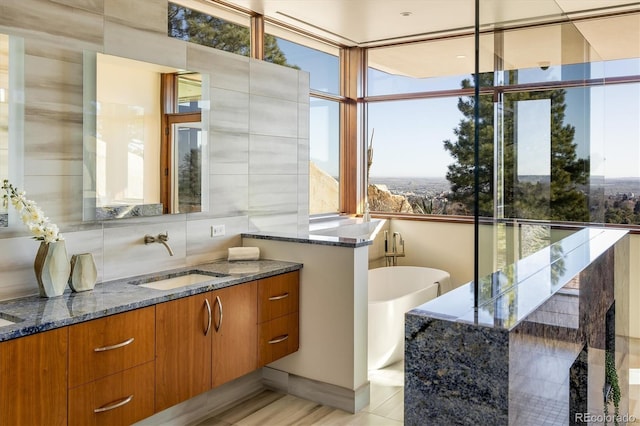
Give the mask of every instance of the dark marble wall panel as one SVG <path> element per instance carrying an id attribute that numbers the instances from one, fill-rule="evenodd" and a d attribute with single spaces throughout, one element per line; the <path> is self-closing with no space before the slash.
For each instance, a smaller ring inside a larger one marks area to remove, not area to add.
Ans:
<path id="1" fill-rule="evenodd" d="M 405 407 L 404 421 L 406 425 L 426 425 L 481 424 L 504 425 L 508 423 L 508 399 L 509 336 L 508 331 L 436 319 L 417 320 L 414 316 L 406 316 L 405 323 Z"/>
<path id="2" fill-rule="evenodd" d="M 490 311 L 481 306 L 476 318 L 471 314 L 455 317 L 444 317 L 443 304 L 426 304 L 406 314 L 405 355 L 405 422 L 409 424 L 507 424 L 511 425 L 578 424 L 589 415 L 602 415 L 604 409 L 605 349 L 615 352 L 616 368 L 622 396 L 619 409 L 621 414 L 628 413 L 628 371 L 624 364 L 629 347 L 613 324 L 628 322 L 628 318 L 618 318 L 614 294 L 626 294 L 628 289 L 615 290 L 619 284 L 628 286 L 628 279 L 616 280 L 617 262 L 629 262 L 628 251 L 616 248 L 616 243 L 627 246 L 628 236 L 609 231 L 583 241 L 578 248 L 564 253 L 563 262 L 573 273 L 564 277 L 540 305 L 529 304 L 531 311 L 519 312 L 523 318 L 512 325 L 491 321 Z M 522 287 L 516 282 L 511 292 L 515 292 L 521 308 L 528 305 L 518 298 L 531 297 L 531 288 L 553 288 L 549 282 L 530 283 L 531 277 L 526 277 Z M 448 299 L 453 313 L 459 302 Z M 627 256 L 623 259 L 616 259 L 616 255 Z M 434 315 L 432 305 L 438 308 Z"/>
<path id="3" fill-rule="evenodd" d="M 582 420 L 584 413 L 588 413 L 588 375 L 589 371 L 588 366 L 588 347 L 585 345 L 571 367 L 570 372 L 570 387 L 569 410 L 569 425 L 585 424 Z"/>
<path id="4" fill-rule="evenodd" d="M 579 311 L 580 323 L 584 340 L 588 346 L 599 349 L 604 350 L 606 341 L 606 316 L 607 312 L 614 302 L 614 250 L 610 249 L 601 256 L 579 275 L 580 283 L 580 307 Z"/>

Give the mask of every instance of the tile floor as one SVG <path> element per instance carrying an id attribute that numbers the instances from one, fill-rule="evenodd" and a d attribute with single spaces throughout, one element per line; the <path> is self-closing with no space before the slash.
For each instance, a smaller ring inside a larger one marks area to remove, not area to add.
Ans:
<path id="1" fill-rule="evenodd" d="M 337 409 L 320 405 L 300 398 L 272 391 L 266 390 L 221 413 L 190 426 L 254 426 L 316 425 L 333 426 L 352 425 L 397 426 L 403 425 L 403 402 L 404 394 L 403 385 L 404 381 L 403 360 L 384 369 L 368 372 L 371 385 L 370 405 L 358 413 L 353 414 Z M 629 368 L 629 415 L 634 416 L 640 423 L 640 339 L 630 339 Z"/>
<path id="2" fill-rule="evenodd" d="M 251 426 L 320 425 L 331 426 L 354 425 L 389 426 L 403 426 L 404 406 L 403 402 L 404 396 L 403 386 L 404 382 L 403 360 L 383 369 L 369 372 L 370 386 L 370 404 L 358 413 L 353 414 L 337 409 L 320 405 L 300 398 L 272 391 L 266 390 L 239 404 L 219 414 L 197 423 L 191 426 Z"/>

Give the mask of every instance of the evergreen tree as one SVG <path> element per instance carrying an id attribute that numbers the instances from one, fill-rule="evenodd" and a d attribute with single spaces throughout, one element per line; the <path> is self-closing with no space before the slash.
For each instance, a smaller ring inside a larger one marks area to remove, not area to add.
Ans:
<path id="1" fill-rule="evenodd" d="M 562 221 L 589 222 L 589 211 L 586 191 L 589 175 L 589 161 L 578 157 L 574 141 L 575 127 L 564 124 L 565 112 L 565 89 L 510 93 L 504 97 L 504 109 L 502 129 L 504 135 L 503 162 L 504 179 L 499 189 L 504 195 L 504 217 Z M 519 181 L 516 168 L 515 113 L 518 101 L 549 99 L 551 104 L 551 122 L 550 135 L 551 143 L 550 176 L 537 182 Z M 447 178 L 451 185 L 453 201 L 457 201 L 465 205 L 469 215 L 473 213 L 474 196 L 474 97 L 459 98 L 458 107 L 463 117 L 454 133 L 457 137 L 457 141 L 445 140 L 444 147 L 456 161 L 448 166 Z M 494 104 L 491 95 L 481 95 L 479 109 L 479 181 L 479 212 L 481 216 L 492 217 L 494 213 L 494 133 Z M 485 73 L 480 76 L 481 87 L 491 87 L 493 83 L 493 73 Z M 462 88 L 474 87 L 468 78 L 462 81 Z"/>
<path id="2" fill-rule="evenodd" d="M 245 56 L 250 56 L 250 29 L 246 27 L 175 4 L 169 2 L 168 21 L 168 32 L 169 36 Z M 265 61 L 298 69 L 298 67 L 287 63 L 286 57 L 278 45 L 275 36 L 265 34 L 264 39 Z"/>
<path id="3" fill-rule="evenodd" d="M 201 152 L 200 148 L 192 148 L 189 152 L 185 154 L 178 167 L 178 192 L 179 212 L 184 213 L 188 212 L 201 211 Z"/>
<path id="4" fill-rule="evenodd" d="M 448 166 L 446 177 L 451 185 L 452 201 L 461 203 L 466 209 L 464 214 L 473 214 L 475 177 L 474 176 L 474 127 L 474 97 L 458 99 L 458 108 L 464 117 L 460 122 L 458 128 L 454 129 L 454 133 L 457 137 L 457 141 L 445 140 L 444 147 L 456 161 Z M 493 216 L 493 192 L 494 188 L 493 175 L 493 137 L 494 132 L 493 121 L 493 103 L 491 98 L 483 95 L 480 100 L 479 111 L 480 118 L 479 159 L 479 215 L 484 216 Z M 481 86 L 493 85 L 493 74 L 480 74 L 480 81 Z M 473 87 L 469 79 L 463 79 L 461 88 L 468 89 Z"/>

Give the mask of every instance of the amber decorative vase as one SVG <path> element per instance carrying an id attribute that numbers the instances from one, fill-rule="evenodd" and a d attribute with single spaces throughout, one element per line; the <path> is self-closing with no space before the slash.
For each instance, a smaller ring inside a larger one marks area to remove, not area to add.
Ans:
<path id="1" fill-rule="evenodd" d="M 49 298 L 62 295 L 67 285 L 70 272 L 70 264 L 64 240 L 49 242 L 49 243 L 42 241 L 36 255 L 34 265 L 34 269 L 39 288 L 40 296 Z"/>

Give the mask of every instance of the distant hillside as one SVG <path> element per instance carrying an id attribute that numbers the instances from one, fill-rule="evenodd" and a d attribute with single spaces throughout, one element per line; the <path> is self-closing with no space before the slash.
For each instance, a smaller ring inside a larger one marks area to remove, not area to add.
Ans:
<path id="1" fill-rule="evenodd" d="M 606 178 L 602 184 L 604 191 L 605 195 L 614 195 L 620 193 L 633 193 L 637 194 L 640 193 L 640 178 L 632 177 L 627 178 Z"/>
<path id="2" fill-rule="evenodd" d="M 450 184 L 446 178 L 430 177 L 370 177 L 370 184 L 380 185 L 384 185 L 392 192 L 398 194 L 412 194 L 430 196 L 441 194 L 450 191 Z M 592 185 L 603 187 L 605 195 L 615 195 L 619 193 L 640 193 L 640 177 L 608 178 L 604 178 L 601 176 L 591 176 Z M 536 182 L 547 183 L 550 181 L 549 176 L 542 176 L 526 175 L 519 178 L 524 182 Z"/>

